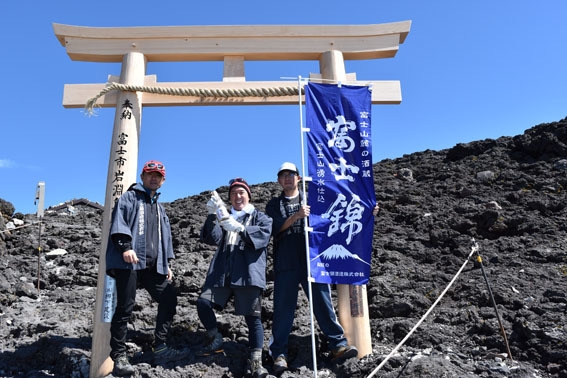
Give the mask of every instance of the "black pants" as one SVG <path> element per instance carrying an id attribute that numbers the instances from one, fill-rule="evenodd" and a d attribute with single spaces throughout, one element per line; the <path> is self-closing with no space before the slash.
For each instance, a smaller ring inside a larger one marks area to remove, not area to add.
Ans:
<path id="1" fill-rule="evenodd" d="M 234 297 L 234 307 L 236 315 L 244 315 L 249 331 L 249 347 L 252 349 L 262 349 L 264 338 L 264 332 L 261 320 L 261 302 L 263 289 L 252 286 L 247 286 L 243 287 L 223 287 L 203 288 L 200 296 L 197 301 L 197 309 L 199 318 L 207 331 L 218 328 L 214 309 L 222 310 L 231 298 Z"/>
<path id="2" fill-rule="evenodd" d="M 262 349 L 264 340 L 264 331 L 261 318 L 260 316 L 252 315 L 246 315 L 244 316 L 249 332 L 249 349 Z M 207 331 L 217 329 L 217 323 L 214 311 L 215 304 L 207 299 L 200 297 L 197 301 L 197 309 L 199 318 Z"/>
<path id="3" fill-rule="evenodd" d="M 118 269 L 114 271 L 116 283 L 117 297 L 117 303 L 110 327 L 111 337 L 110 343 L 111 349 L 110 357 L 114 360 L 120 356 L 126 354 L 127 350 L 126 346 L 127 326 L 135 304 L 136 292 L 138 286 L 144 288 L 158 304 L 155 330 L 154 334 L 155 338 L 154 343 L 158 345 L 166 342 L 167 337 L 173 318 L 176 313 L 177 299 L 177 295 L 174 287 L 165 275 L 158 274 L 154 268 L 136 271 L 134 270 L 124 270 Z"/>

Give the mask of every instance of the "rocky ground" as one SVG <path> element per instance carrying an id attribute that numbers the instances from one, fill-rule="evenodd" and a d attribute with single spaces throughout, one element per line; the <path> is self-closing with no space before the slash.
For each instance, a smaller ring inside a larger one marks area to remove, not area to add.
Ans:
<path id="1" fill-rule="evenodd" d="M 381 210 L 375 222 L 371 279 L 367 284 L 373 353 L 359 360 L 352 359 L 338 365 L 329 360 L 323 336 L 317 334 L 317 377 L 366 377 L 374 371 L 378 377 L 567 377 L 567 199 L 567 118 L 555 123 L 538 125 L 517 136 L 459 144 L 448 150 L 419 152 L 396 159 L 380 161 L 374 165 L 375 191 Z M 5 231 L 11 214 L 0 217 L 0 377 L 88 377 L 101 235 L 101 211 L 87 206 L 68 211 L 47 212 L 40 227 L 33 215 L 20 216 L 26 222 L 16 230 Z M 172 225 L 177 259 L 174 266 L 179 294 L 179 305 L 171 340 L 173 346 L 197 348 L 204 335 L 194 306 L 213 251 L 198 241 L 199 230 L 204 218 L 207 192 L 166 204 Z M 186 360 L 165 366 L 154 366 L 145 358 L 151 342 L 156 305 L 141 291 L 132 321 L 130 346 L 139 377 L 245 377 L 246 327 L 242 318 L 233 316 L 230 308 L 220 314 L 219 323 L 225 342 L 225 354 L 202 358 L 191 355 Z M 302 294 L 290 343 L 290 370 L 281 377 L 314 377 L 308 305 Z M 269 198 L 279 192 L 274 182 L 252 186 L 254 204 L 262 210 Z M 273 276 L 270 265 L 263 309 L 267 345 L 271 327 Z M 375 370 L 428 311 L 454 278 L 454 283 L 412 335 L 379 370 Z M 512 355 L 509 359 L 488 288 L 494 296 Z M 469 258 L 474 239 L 478 244 L 483 266 Z M 217 189 L 221 195 L 226 194 L 225 187 Z M 482 267 L 490 285 L 485 284 Z M 272 367 L 266 354 L 266 366 Z"/>

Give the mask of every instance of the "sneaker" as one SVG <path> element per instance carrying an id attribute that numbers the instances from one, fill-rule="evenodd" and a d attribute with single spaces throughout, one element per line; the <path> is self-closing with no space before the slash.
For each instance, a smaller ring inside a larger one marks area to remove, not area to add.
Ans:
<path id="1" fill-rule="evenodd" d="M 248 360 L 249 368 L 249 370 L 251 373 L 252 378 L 264 378 L 268 377 L 268 370 L 263 367 L 260 359 L 255 359 L 253 360 Z"/>
<path id="2" fill-rule="evenodd" d="M 125 355 L 122 355 L 117 358 L 114 362 L 114 367 L 112 373 L 112 375 L 119 376 L 127 376 L 132 375 L 136 372 L 134 368 L 130 363 L 128 359 Z"/>
<path id="3" fill-rule="evenodd" d="M 153 354 L 154 362 L 160 363 L 164 363 L 176 361 L 180 360 L 188 356 L 188 350 L 181 350 L 175 349 L 170 347 L 165 344 L 162 344 L 153 349 Z"/>
<path id="4" fill-rule="evenodd" d="M 358 351 L 356 347 L 347 345 L 348 346 L 342 346 L 332 350 L 332 360 L 344 360 L 355 357 L 358 355 Z"/>
<path id="5" fill-rule="evenodd" d="M 209 339 L 208 344 L 203 347 L 198 353 L 197 351 L 197 355 L 202 357 L 224 352 L 223 345 L 223 338 L 221 333 L 217 332 L 214 337 L 215 338 Z"/>
<path id="6" fill-rule="evenodd" d="M 277 357 L 274 362 L 273 366 L 273 370 L 275 374 L 279 374 L 288 369 L 288 365 L 286 359 L 286 357 L 282 354 Z"/>

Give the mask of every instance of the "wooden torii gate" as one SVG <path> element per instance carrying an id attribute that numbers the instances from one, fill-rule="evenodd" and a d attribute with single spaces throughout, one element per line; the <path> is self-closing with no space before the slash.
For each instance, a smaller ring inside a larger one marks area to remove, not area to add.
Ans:
<path id="1" fill-rule="evenodd" d="M 109 356 L 110 324 L 103 322 L 106 274 L 105 253 L 113 205 L 129 184 L 137 180 L 137 163 L 142 111 L 142 106 L 175 106 L 299 104 L 297 81 L 257 82 L 245 81 L 244 61 L 297 60 L 319 60 L 320 74 L 310 74 L 310 80 L 358 85 L 372 85 L 372 104 L 399 104 L 401 100 L 400 81 L 358 81 L 355 74 L 346 74 L 344 60 L 362 60 L 394 57 L 410 31 L 411 21 L 365 25 L 286 25 L 209 26 L 133 27 L 86 27 L 58 24 L 53 24 L 55 34 L 71 59 L 79 61 L 122 63 L 120 77 L 109 76 L 109 82 L 115 82 L 114 90 L 105 92 L 109 84 L 66 84 L 64 88 L 63 106 L 67 108 L 82 108 L 102 93 L 98 107 L 116 107 L 108 170 L 93 331 L 90 377 L 101 377 L 112 372 L 113 363 Z M 372 352 L 366 286 L 337 285 L 339 318 L 350 343 L 358 346 L 360 358 Z M 180 61 L 224 61 L 223 82 L 159 83 L 155 75 L 145 75 L 147 62 L 176 62 Z"/>

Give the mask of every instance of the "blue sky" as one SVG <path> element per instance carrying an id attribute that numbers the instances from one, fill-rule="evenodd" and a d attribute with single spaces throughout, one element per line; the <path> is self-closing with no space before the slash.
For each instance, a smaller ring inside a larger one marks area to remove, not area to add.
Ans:
<path id="1" fill-rule="evenodd" d="M 3 86 L 0 96 L 0 198 L 12 202 L 19 213 L 35 213 L 34 197 L 38 182 L 45 181 L 45 207 L 76 198 L 86 198 L 100 203 L 104 201 L 114 108 L 98 109 L 96 117 L 87 117 L 81 109 L 66 109 L 62 107 L 63 84 L 105 83 L 108 75 L 120 75 L 120 64 L 76 62 L 70 59 L 54 35 L 52 23 L 94 27 L 203 25 L 374 24 L 412 20 L 412 26 L 408 37 L 394 58 L 345 62 L 347 72 L 355 72 L 360 80 L 400 80 L 403 100 L 400 105 L 372 105 L 373 162 L 429 149 L 440 150 L 471 141 L 517 135 L 538 124 L 557 121 L 567 116 L 567 4 L 564 0 L 534 1 L 519 0 L 429 1 L 338 0 L 236 1 L 221 0 L 205 2 L 179 1 L 150 1 L 122 2 L 102 1 L 5 1 L 0 7 L 3 18 L 0 28 Z M 240 176 L 255 184 L 275 180 L 277 168 L 284 161 L 301 162 L 299 106 L 231 106 L 146 108 L 143 112 L 138 165 L 149 159 L 158 159 L 165 163 L 169 175 L 162 189 L 162 200 L 171 201 L 225 185 L 230 178 Z M 222 81 L 222 62 L 203 63 L 149 63 L 146 74 L 157 75 L 158 82 Z M 310 72 L 319 72 L 318 62 L 250 62 L 245 65 L 247 81 L 276 81 L 283 77 L 308 77 Z"/>

